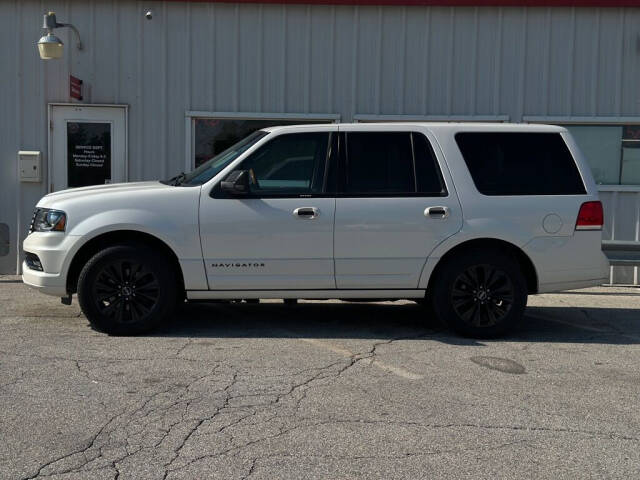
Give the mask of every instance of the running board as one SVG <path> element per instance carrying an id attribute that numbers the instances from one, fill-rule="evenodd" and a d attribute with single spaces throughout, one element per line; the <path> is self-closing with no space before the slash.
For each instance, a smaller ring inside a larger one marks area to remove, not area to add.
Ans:
<path id="1" fill-rule="evenodd" d="M 225 299 L 287 299 L 291 298 L 296 299 L 344 299 L 348 298 L 377 299 L 395 299 L 424 298 L 425 294 L 425 289 L 394 289 L 386 290 L 376 289 L 360 290 L 344 289 L 342 290 L 336 289 L 330 290 L 235 290 L 187 291 L 187 299 L 192 300 Z"/>

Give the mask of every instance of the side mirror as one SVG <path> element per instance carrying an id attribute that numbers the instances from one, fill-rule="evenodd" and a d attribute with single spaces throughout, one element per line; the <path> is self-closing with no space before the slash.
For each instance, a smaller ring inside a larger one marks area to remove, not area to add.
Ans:
<path id="1" fill-rule="evenodd" d="M 221 190 L 228 193 L 236 195 L 245 194 L 249 193 L 249 172 L 246 170 L 236 170 L 229 174 L 227 178 L 220 183 Z"/>

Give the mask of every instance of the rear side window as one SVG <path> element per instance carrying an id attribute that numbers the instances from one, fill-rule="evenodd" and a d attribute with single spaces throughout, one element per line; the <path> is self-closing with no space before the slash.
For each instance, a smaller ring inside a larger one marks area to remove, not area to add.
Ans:
<path id="1" fill-rule="evenodd" d="M 431 146 L 425 136 L 414 132 L 348 132 L 346 136 L 346 154 L 345 158 L 344 193 L 363 196 L 408 195 L 439 196 L 446 195 L 441 173 Z"/>
<path id="2" fill-rule="evenodd" d="M 417 192 L 435 196 L 446 196 L 446 191 L 445 184 L 432 147 L 426 136 L 416 132 L 412 132 L 413 145 L 415 160 L 415 167 L 417 183 Z"/>
<path id="3" fill-rule="evenodd" d="M 480 193 L 487 195 L 573 195 L 586 193 L 580 174 L 573 158 L 560 133 L 494 132 L 463 132 L 456 134 L 455 138 L 475 184 Z"/>

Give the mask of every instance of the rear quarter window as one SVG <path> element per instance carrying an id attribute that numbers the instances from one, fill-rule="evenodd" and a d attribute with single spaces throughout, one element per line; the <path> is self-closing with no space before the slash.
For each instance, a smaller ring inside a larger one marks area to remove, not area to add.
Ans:
<path id="1" fill-rule="evenodd" d="M 460 132 L 455 135 L 456 142 L 460 150 L 478 191 L 485 195 L 499 196 L 504 195 L 577 195 L 586 193 L 583 181 L 573 158 L 561 135 L 557 133 L 499 132 Z"/>

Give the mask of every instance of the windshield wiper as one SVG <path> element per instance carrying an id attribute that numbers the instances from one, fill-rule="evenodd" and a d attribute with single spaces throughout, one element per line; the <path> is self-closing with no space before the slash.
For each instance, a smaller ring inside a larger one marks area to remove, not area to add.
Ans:
<path id="1" fill-rule="evenodd" d="M 178 186 L 179 185 L 183 182 L 186 177 L 186 173 L 182 172 L 180 174 L 174 177 L 173 177 L 167 181 L 167 184 L 174 186 Z"/>

